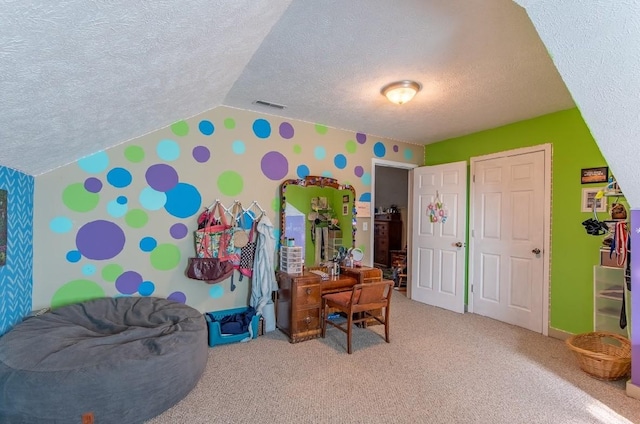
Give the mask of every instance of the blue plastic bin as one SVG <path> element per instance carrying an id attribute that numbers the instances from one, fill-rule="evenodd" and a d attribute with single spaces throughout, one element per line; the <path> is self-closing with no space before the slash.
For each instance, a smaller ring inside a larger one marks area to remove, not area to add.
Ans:
<path id="1" fill-rule="evenodd" d="M 216 321 L 212 321 L 211 317 L 206 313 L 204 314 L 208 327 L 208 343 L 210 347 L 215 347 L 213 346 L 243 341 L 250 336 L 249 332 L 237 334 L 222 335 L 221 330 L 220 323 Z M 250 308 L 246 307 L 241 307 L 232 309 L 210 312 L 218 320 L 226 316 L 244 312 Z M 260 316 L 256 314 L 253 317 L 250 325 L 252 330 L 254 339 L 258 337 L 258 329 Z"/>

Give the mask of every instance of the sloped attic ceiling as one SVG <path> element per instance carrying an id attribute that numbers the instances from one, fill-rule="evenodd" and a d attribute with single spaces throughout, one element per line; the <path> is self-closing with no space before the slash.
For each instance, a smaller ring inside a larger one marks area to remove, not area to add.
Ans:
<path id="1" fill-rule="evenodd" d="M 186 2 L 171 0 L 129 2 L 86 0 L 45 2 L 3 0 L 0 7 L 0 66 L 3 112 L 0 118 L 0 163 L 34 176 L 222 104 L 420 144 L 425 144 L 573 107 L 574 103 L 524 10 L 511 0 L 348 0 L 238 0 L 231 2 L 197 0 Z M 382 85 L 400 79 L 418 80 L 424 87 L 412 102 L 397 107 L 380 95 Z M 256 99 L 286 105 L 282 111 L 253 104 Z"/>

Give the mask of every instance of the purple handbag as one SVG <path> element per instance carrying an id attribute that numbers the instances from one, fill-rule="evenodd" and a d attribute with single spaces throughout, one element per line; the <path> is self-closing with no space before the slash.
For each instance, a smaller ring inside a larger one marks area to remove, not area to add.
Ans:
<path id="1" fill-rule="evenodd" d="M 186 273 L 188 278 L 205 281 L 206 283 L 211 284 L 217 283 L 230 277 L 234 271 L 234 267 L 232 262 L 228 260 L 222 260 L 218 258 L 205 258 L 191 257 L 188 261 L 187 271 Z"/>

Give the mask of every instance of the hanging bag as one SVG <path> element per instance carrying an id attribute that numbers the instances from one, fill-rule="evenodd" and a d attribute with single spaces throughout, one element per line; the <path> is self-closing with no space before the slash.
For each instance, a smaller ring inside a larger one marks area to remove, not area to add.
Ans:
<path id="1" fill-rule="evenodd" d="M 220 250 L 215 258 L 214 258 L 209 250 L 204 245 L 208 237 L 200 237 L 200 246 L 195 249 L 203 253 L 204 257 L 193 257 L 189 258 L 186 272 L 187 278 L 204 281 L 209 284 L 217 283 L 224 280 L 233 275 L 234 269 L 232 261 L 220 257 L 224 255 L 225 246 L 224 243 L 218 243 L 218 249 Z"/>
<path id="2" fill-rule="evenodd" d="M 196 256 L 202 258 L 209 258 L 232 259 L 236 253 L 233 241 L 233 227 L 227 223 L 224 209 L 219 201 L 209 211 L 207 224 L 194 232 L 194 237 L 196 248 Z"/>
<path id="3" fill-rule="evenodd" d="M 209 284 L 214 284 L 222 281 L 233 275 L 234 267 L 230 261 L 226 260 L 221 260 L 217 258 L 207 258 L 191 257 L 188 261 L 187 271 L 186 273 L 188 278 L 204 281 Z"/>
<path id="4" fill-rule="evenodd" d="M 235 248 L 241 248 L 245 246 L 249 241 L 249 237 L 243 225 L 245 212 L 242 207 L 240 202 L 235 202 L 233 208 L 232 212 L 234 221 L 233 230 L 233 243 Z M 238 224 L 242 224 L 239 226 Z"/>
<path id="5" fill-rule="evenodd" d="M 611 218 L 615 220 L 620 219 L 626 219 L 627 217 L 627 212 L 625 206 L 621 203 L 613 203 L 610 210 Z"/>

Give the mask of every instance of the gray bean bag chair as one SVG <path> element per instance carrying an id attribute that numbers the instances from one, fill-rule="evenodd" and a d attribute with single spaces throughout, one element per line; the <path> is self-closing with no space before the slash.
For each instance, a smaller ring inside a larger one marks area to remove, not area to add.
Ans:
<path id="1" fill-rule="evenodd" d="M 27 423 L 82 423 L 86 422 L 127 424 L 142 422 L 161 413 L 179 401 L 193 389 L 204 371 L 208 355 L 208 337 L 207 325 L 203 315 L 191 307 L 165 299 L 142 297 L 123 297 L 98 299 L 59 308 L 39 316 L 26 319 L 0 338 L 0 424 Z"/>

